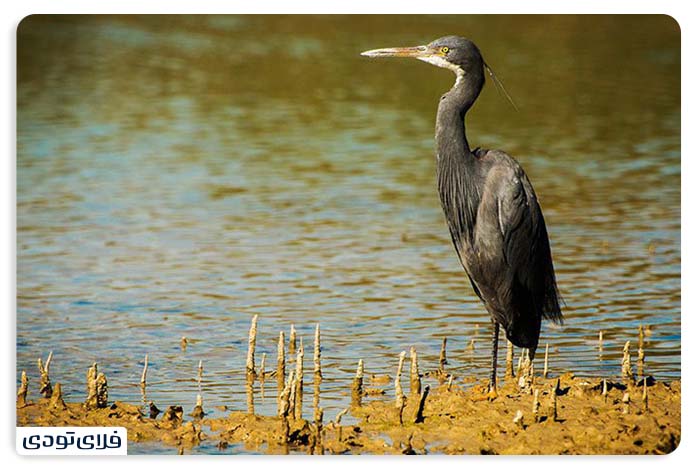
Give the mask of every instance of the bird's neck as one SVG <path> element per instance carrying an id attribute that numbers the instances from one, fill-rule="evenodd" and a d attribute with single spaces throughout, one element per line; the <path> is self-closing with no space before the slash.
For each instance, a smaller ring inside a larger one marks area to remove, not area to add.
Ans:
<path id="1" fill-rule="evenodd" d="M 436 128 L 436 137 L 438 153 L 441 157 L 448 155 L 452 157 L 462 157 L 466 160 L 472 160 L 473 156 L 467 139 L 465 127 L 465 118 L 468 111 L 472 106 L 477 98 L 483 86 L 483 73 L 479 76 L 472 76 L 463 73 L 457 73 L 457 79 L 454 86 L 441 98 L 438 108 Z"/>
<path id="2" fill-rule="evenodd" d="M 472 80 L 469 75 L 459 74 L 453 88 L 443 96 L 438 107 L 436 135 L 438 158 L 437 166 L 438 178 L 438 188 L 443 209 L 445 213 L 457 252 L 461 255 L 464 244 L 472 242 L 480 196 L 479 178 L 476 177 L 477 169 L 477 160 L 471 152 L 465 132 L 465 116 L 477 98 L 483 83 L 483 76 L 478 80 Z"/>

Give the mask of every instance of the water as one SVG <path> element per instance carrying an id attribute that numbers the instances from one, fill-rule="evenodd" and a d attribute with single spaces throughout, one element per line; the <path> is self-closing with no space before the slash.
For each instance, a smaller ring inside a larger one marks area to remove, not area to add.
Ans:
<path id="1" fill-rule="evenodd" d="M 252 315 L 260 314 L 257 359 L 267 352 L 268 368 L 274 365 L 277 333 L 294 323 L 306 347 L 306 382 L 311 386 L 311 344 L 315 322 L 322 325 L 323 365 L 322 404 L 329 419 L 348 405 L 350 383 L 359 358 L 364 358 L 367 374 L 393 374 L 400 351 L 416 345 L 423 370 L 435 369 L 441 339 L 447 336 L 450 367 L 456 374 L 486 377 L 490 355 L 489 320 L 474 296 L 452 249 L 435 190 L 433 127 L 438 97 L 452 85 L 452 74 L 416 61 L 364 59 L 358 52 L 377 47 L 424 43 L 444 34 L 463 33 L 475 40 L 518 104 L 516 114 L 490 81 L 468 119 L 469 140 L 476 146 L 503 149 L 522 162 L 535 187 L 545 213 L 567 319 L 564 327 L 543 326 L 541 345 L 551 344 L 550 369 L 590 376 L 618 376 L 621 350 L 626 339 L 636 343 L 638 324 L 648 325 L 646 370 L 659 379 L 680 378 L 680 37 L 675 24 L 666 16 L 396 16 L 32 17 L 20 26 L 18 48 L 17 273 L 17 375 L 26 368 L 36 397 L 36 358 L 53 350 L 52 379 L 63 384 L 69 401 L 84 399 L 84 375 L 94 360 L 107 375 L 111 399 L 140 403 L 139 377 L 146 352 L 150 362 L 148 395 L 160 408 L 181 403 L 188 414 L 196 401 L 198 360 L 204 362 L 203 399 L 213 417 L 224 413 L 219 407 L 245 408 L 243 377 L 247 332 Z M 255 406 L 262 415 L 275 413 L 275 383 L 268 381 Z M 606 333 L 603 354 L 597 354 L 597 331 Z M 153 447 L 131 445 L 133 453 L 152 452 Z M 218 453 L 211 444 L 199 447 L 198 452 Z M 306 390 L 305 413 L 311 415 L 311 398 Z M 182 335 L 190 340 L 185 352 L 178 345 Z"/>

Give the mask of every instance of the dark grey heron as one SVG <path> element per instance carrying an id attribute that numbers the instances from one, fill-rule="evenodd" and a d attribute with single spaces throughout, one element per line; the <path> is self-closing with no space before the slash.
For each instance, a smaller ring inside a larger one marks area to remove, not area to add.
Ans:
<path id="1" fill-rule="evenodd" d="M 489 313 L 493 324 L 493 343 L 490 391 L 495 396 L 499 329 L 501 324 L 508 340 L 516 346 L 529 349 L 529 355 L 532 360 L 538 345 L 542 317 L 561 324 L 562 316 L 548 236 L 541 209 L 530 181 L 518 162 L 502 151 L 470 148 L 465 131 L 465 116 L 483 89 L 486 70 L 495 78 L 476 45 L 465 37 L 447 36 L 422 46 L 378 49 L 362 52 L 366 57 L 412 57 L 452 71 L 456 74 L 456 84 L 440 99 L 436 122 L 437 174 L 439 196 L 456 252 L 475 292 Z"/>

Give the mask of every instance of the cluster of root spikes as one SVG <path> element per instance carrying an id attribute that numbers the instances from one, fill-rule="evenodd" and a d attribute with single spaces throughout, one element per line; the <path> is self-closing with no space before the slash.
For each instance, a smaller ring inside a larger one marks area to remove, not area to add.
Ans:
<path id="1" fill-rule="evenodd" d="M 371 375 L 366 380 L 364 361 L 360 359 L 350 388 L 351 406 L 338 412 L 330 422 L 324 424 L 324 411 L 320 404 L 320 390 L 322 379 L 320 326 L 315 325 L 313 359 L 312 419 L 303 419 L 305 352 L 302 338 L 298 342 L 295 327 L 291 326 L 287 345 L 284 331 L 279 332 L 275 369 L 268 371 L 265 352 L 257 368 L 255 354 L 259 315 L 254 315 L 249 329 L 246 365 L 246 411 L 233 411 L 219 419 L 206 418 L 202 396 L 203 361 L 198 364 L 198 392 L 195 406 L 185 422 L 183 406 L 173 405 L 163 411 L 146 398 L 149 357 L 145 355 L 140 384 L 144 406 L 138 406 L 120 402 L 109 403 L 107 379 L 95 362 L 86 372 L 86 398 L 84 402 L 65 403 L 60 383 L 52 384 L 49 373 L 52 352 L 45 361 L 38 359 L 40 398 L 32 403 L 27 398 L 29 383 L 23 370 L 17 397 L 18 425 L 65 425 L 126 426 L 131 441 L 157 441 L 177 447 L 180 454 L 207 439 L 213 439 L 221 451 L 233 444 L 243 444 L 251 450 L 265 450 L 272 453 L 306 452 L 312 454 L 362 452 L 385 452 L 384 441 L 367 435 L 360 426 L 342 426 L 341 419 L 349 412 L 362 421 L 362 426 L 380 431 L 390 427 L 403 428 L 409 435 L 388 449 L 397 453 L 415 453 L 412 443 L 415 428 L 421 427 L 428 417 L 431 396 L 438 398 L 454 393 L 453 382 L 457 378 L 447 371 L 446 338 L 442 340 L 437 369 L 420 374 L 417 352 L 414 347 L 399 354 L 393 381 L 394 399 L 392 404 L 386 403 L 384 386 L 393 380 L 390 376 Z M 560 378 L 549 379 L 549 346 L 545 347 L 543 369 L 540 376 L 535 375 L 534 364 L 523 350 L 515 367 L 513 346 L 508 341 L 504 383 L 501 394 L 527 394 L 533 396 L 527 419 L 521 410 L 516 411 L 511 422 L 521 427 L 526 424 L 560 420 L 558 397 L 563 394 Z M 644 375 L 644 328 L 639 327 L 637 377 L 633 372 L 629 342 L 625 343 L 621 366 L 623 383 L 619 384 L 602 379 L 595 387 L 606 400 L 609 389 L 625 389 L 621 403 L 625 414 L 633 410 L 629 389 L 642 385 L 641 411 L 648 412 L 648 387 L 655 380 Z M 277 410 L 275 415 L 256 415 L 254 400 L 256 382 L 264 383 L 268 379 L 275 379 L 277 386 Z M 468 389 L 472 401 L 491 399 L 491 392 L 485 381 Z M 407 359 L 410 363 L 408 396 L 402 386 L 402 375 Z M 422 385 L 422 377 L 437 380 L 438 385 L 432 393 L 430 385 Z M 379 400 L 365 406 L 363 399 L 377 396 Z M 602 353 L 603 335 L 600 331 L 598 349 Z M 189 341 L 183 337 L 180 344 L 185 351 Z"/>

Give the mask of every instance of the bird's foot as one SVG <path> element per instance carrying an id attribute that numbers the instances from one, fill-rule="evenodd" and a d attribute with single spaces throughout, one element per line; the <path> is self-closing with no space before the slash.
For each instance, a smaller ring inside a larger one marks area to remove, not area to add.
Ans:
<path id="1" fill-rule="evenodd" d="M 491 386 L 490 386 L 488 391 L 487 396 L 488 401 L 492 401 L 494 400 L 498 397 L 497 386 L 493 385 Z"/>
<path id="2" fill-rule="evenodd" d="M 471 398 L 474 401 L 491 401 L 495 400 L 498 396 L 497 390 L 497 386 L 492 386 L 488 385 L 487 389 L 481 389 L 481 392 Z"/>

